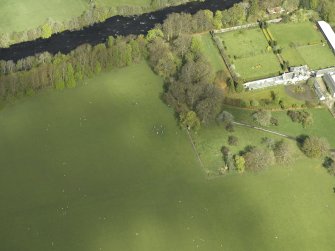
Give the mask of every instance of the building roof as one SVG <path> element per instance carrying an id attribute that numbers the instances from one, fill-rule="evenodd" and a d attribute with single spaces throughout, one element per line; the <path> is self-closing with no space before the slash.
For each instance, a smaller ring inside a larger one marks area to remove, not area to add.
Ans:
<path id="1" fill-rule="evenodd" d="M 330 90 L 334 93 L 331 94 L 334 94 L 335 92 L 335 75 L 333 74 L 328 73 L 324 75 L 324 79 L 326 83 L 326 84 Z"/>
<path id="2" fill-rule="evenodd" d="M 333 30 L 329 24 L 327 22 L 323 21 L 318 21 L 318 23 L 323 32 L 331 46 L 334 51 L 335 49 L 335 34 Z"/>
<path id="3" fill-rule="evenodd" d="M 324 100 L 325 98 L 325 97 L 317 81 L 315 79 L 314 83 L 315 91 L 320 100 Z"/>
<path id="4" fill-rule="evenodd" d="M 335 71 L 335 67 L 329 67 L 331 68 L 327 68 L 321 69 L 315 72 L 316 76 L 319 77 L 324 75 L 325 74 L 330 73 L 334 73 Z"/>

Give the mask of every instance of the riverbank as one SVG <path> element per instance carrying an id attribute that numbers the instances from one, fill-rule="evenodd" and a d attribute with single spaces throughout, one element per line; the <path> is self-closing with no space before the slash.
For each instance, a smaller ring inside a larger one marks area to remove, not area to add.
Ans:
<path id="1" fill-rule="evenodd" d="M 108 19 L 104 22 L 95 24 L 78 31 L 66 31 L 54 35 L 47 39 L 38 39 L 33 41 L 16 44 L 9 47 L 0 49 L 0 60 L 12 60 L 15 62 L 23 58 L 45 52 L 53 54 L 60 52 L 66 54 L 76 48 L 80 45 L 85 44 L 96 45 L 105 42 L 109 36 L 121 36 L 145 34 L 157 24 L 163 22 L 170 13 L 187 13 L 194 14 L 201 10 L 207 9 L 212 11 L 228 9 L 240 0 L 229 0 L 225 1 L 215 0 L 208 0 L 203 2 L 192 2 L 182 5 L 169 7 L 156 11 L 136 16 L 131 16 L 127 17 L 121 16 L 115 16 Z"/>

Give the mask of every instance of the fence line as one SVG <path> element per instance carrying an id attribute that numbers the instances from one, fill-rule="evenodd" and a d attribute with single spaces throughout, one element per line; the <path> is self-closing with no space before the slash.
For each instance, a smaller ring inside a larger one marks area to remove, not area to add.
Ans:
<path id="1" fill-rule="evenodd" d="M 221 29 L 217 30 L 213 30 L 213 33 L 222 33 L 235 30 L 244 29 L 252 27 L 255 27 L 259 25 L 257 22 L 255 23 L 251 23 L 237 26 Z M 277 23 L 281 22 L 282 18 L 276 18 L 278 19 L 274 19 L 266 21 L 268 23 Z"/>

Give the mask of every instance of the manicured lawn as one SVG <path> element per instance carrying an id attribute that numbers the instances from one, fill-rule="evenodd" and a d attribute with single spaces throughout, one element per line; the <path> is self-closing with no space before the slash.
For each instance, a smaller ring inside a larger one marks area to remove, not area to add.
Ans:
<path id="1" fill-rule="evenodd" d="M 297 46 L 307 45 L 309 43 L 313 44 L 322 42 L 321 40 L 325 41 L 325 39 L 318 29 L 315 23 L 309 22 L 305 22 L 301 23 L 287 23 L 273 24 L 268 27 L 275 40 L 279 43 L 277 44 L 285 48 L 290 46 L 290 44 L 294 44 Z"/>
<path id="2" fill-rule="evenodd" d="M 250 57 L 242 58 L 238 59 L 234 61 L 235 71 L 246 81 L 250 81 L 258 79 L 270 77 L 275 76 L 280 74 L 281 70 L 280 65 L 276 56 L 272 53 L 264 53 L 266 54 L 261 54 Z"/>
<path id="3" fill-rule="evenodd" d="M 231 62 L 235 67 L 236 73 L 242 77 L 245 81 L 249 81 L 262 78 L 278 75 L 281 70 L 280 65 L 278 60 L 271 50 L 268 50 L 268 44 L 262 32 L 259 28 L 255 28 L 251 29 L 241 30 L 228 32 L 218 35 L 222 40 L 225 47 L 227 55 L 229 55 Z"/>
<path id="4" fill-rule="evenodd" d="M 314 45 L 302 47 L 297 48 L 297 49 L 301 56 L 305 61 L 311 69 L 317 69 L 326 68 L 330 67 L 335 66 L 335 57 L 333 53 L 327 44 L 317 44 L 319 45 Z"/>
<path id="5" fill-rule="evenodd" d="M 160 101 L 163 81 L 155 76 L 144 63 L 101 75 L 89 81 L 84 86 L 61 92 L 47 91 L 34 97 L 22 99 L 13 105 L 9 105 L 0 112 L 1 136 L 0 147 L 0 196 L 1 200 L 0 219 L 0 250 L 43 251 L 47 250 L 76 251 L 107 250 L 161 250 L 311 250 L 333 250 L 335 243 L 333 236 L 335 203 L 333 191 L 334 179 L 319 167 L 319 161 L 297 161 L 295 167 L 285 168 L 274 167 L 256 174 L 233 175 L 212 180 L 207 180 L 198 163 L 186 134 L 177 127 L 172 111 Z M 198 133 L 215 137 L 218 130 L 209 127 Z M 245 141 L 257 139 L 253 131 L 243 130 Z M 221 130 L 219 137 L 227 132 Z"/>
<path id="6" fill-rule="evenodd" d="M 270 25 L 269 29 L 274 38 L 278 42 L 278 46 L 283 49 L 282 54 L 285 60 L 289 61 L 291 66 L 296 66 L 306 64 L 313 70 L 334 66 L 335 64 L 335 57 L 328 45 L 325 38 L 314 23 L 310 22 L 306 22 L 302 23 L 283 23 Z"/>
<path id="7" fill-rule="evenodd" d="M 267 48 L 268 44 L 262 32 L 259 28 L 254 28 L 250 29 L 247 29 L 228 32 L 219 35 L 223 42 L 224 46 L 226 46 L 228 55 L 239 57 L 248 57 L 264 53 L 268 53 Z"/>
<path id="8" fill-rule="evenodd" d="M 195 35 L 195 37 L 199 40 L 201 49 L 203 54 L 206 56 L 212 66 L 214 71 L 216 72 L 222 70 L 226 67 L 222 58 L 219 52 L 210 35 L 211 34 L 204 34 L 200 35 Z"/>
<path id="9" fill-rule="evenodd" d="M 288 47 L 282 50 L 282 55 L 285 60 L 289 62 L 290 65 L 295 66 L 306 65 L 307 63 L 304 58 L 299 52 L 296 48 L 292 48 Z M 310 47 L 305 47 L 308 48 Z"/>
<path id="10" fill-rule="evenodd" d="M 257 90 L 247 91 L 240 93 L 231 93 L 225 94 L 233 98 L 238 98 L 243 100 L 249 104 L 251 100 L 255 100 L 260 101 L 263 99 L 272 100 L 272 96 L 271 93 L 273 92 L 278 96 L 278 100 L 283 100 L 286 106 L 289 107 L 293 105 L 293 104 L 297 104 L 298 106 L 305 103 L 306 102 L 297 99 L 293 97 L 289 96 L 285 90 L 285 86 L 277 86 L 273 87 L 262 89 Z M 278 104 L 274 104 L 273 106 L 269 105 L 268 104 L 267 108 L 279 108 Z"/>

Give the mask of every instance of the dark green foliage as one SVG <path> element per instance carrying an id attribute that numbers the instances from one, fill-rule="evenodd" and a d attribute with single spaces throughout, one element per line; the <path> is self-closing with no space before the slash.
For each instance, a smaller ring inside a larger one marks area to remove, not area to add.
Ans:
<path id="1" fill-rule="evenodd" d="M 231 134 L 228 138 L 228 144 L 232 146 L 234 146 L 238 145 L 238 138 L 236 136 L 232 135 Z"/>
<path id="2" fill-rule="evenodd" d="M 277 119 L 273 117 L 271 117 L 270 121 L 271 125 L 278 126 L 279 124 L 279 123 L 278 119 Z"/>
<path id="3" fill-rule="evenodd" d="M 335 163 L 334 159 L 330 157 L 326 157 L 324 161 L 323 166 L 327 169 L 328 173 L 334 176 L 335 176 Z"/>
<path id="4" fill-rule="evenodd" d="M 313 123 L 313 119 L 311 114 L 309 112 L 305 111 L 299 111 L 289 110 L 287 113 L 287 114 L 291 119 L 294 122 L 301 123 L 303 127 L 306 127 L 312 124 Z"/>
<path id="5" fill-rule="evenodd" d="M 235 130 L 234 131 L 234 127 L 233 123 L 229 122 L 231 123 L 228 123 L 225 127 L 225 129 L 229 132 L 234 132 Z"/>
<path id="6" fill-rule="evenodd" d="M 145 53 L 145 42 L 144 37 L 140 36 L 136 38 L 126 38 L 120 37 L 108 40 L 108 47 L 104 44 L 99 44 L 93 47 L 89 45 L 84 45 L 80 46 L 67 55 L 58 54 L 54 56 L 46 53 L 33 57 L 29 57 L 25 59 L 20 60 L 15 64 L 11 61 L 6 62 L 1 60 L 0 64 L 0 97 L 4 99 L 11 97 L 17 97 L 23 93 L 34 92 L 47 87 L 53 87 L 59 90 L 76 87 L 77 83 L 81 82 L 84 78 L 88 78 L 104 70 L 110 69 L 114 67 L 122 67 L 130 64 L 133 62 L 139 62 Z"/>
<path id="7" fill-rule="evenodd" d="M 218 123 L 228 124 L 234 121 L 234 116 L 230 113 L 226 111 L 222 111 L 217 117 L 217 119 L 216 119 Z"/>
<path id="8" fill-rule="evenodd" d="M 240 93 L 244 91 L 243 81 L 240 79 L 238 79 L 235 83 L 235 91 L 238 93 Z"/>
<path id="9" fill-rule="evenodd" d="M 229 148 L 225 146 L 222 146 L 221 151 L 223 160 L 229 171 L 232 171 L 236 169 L 235 164 L 235 163 L 232 153 L 231 153 Z"/>

